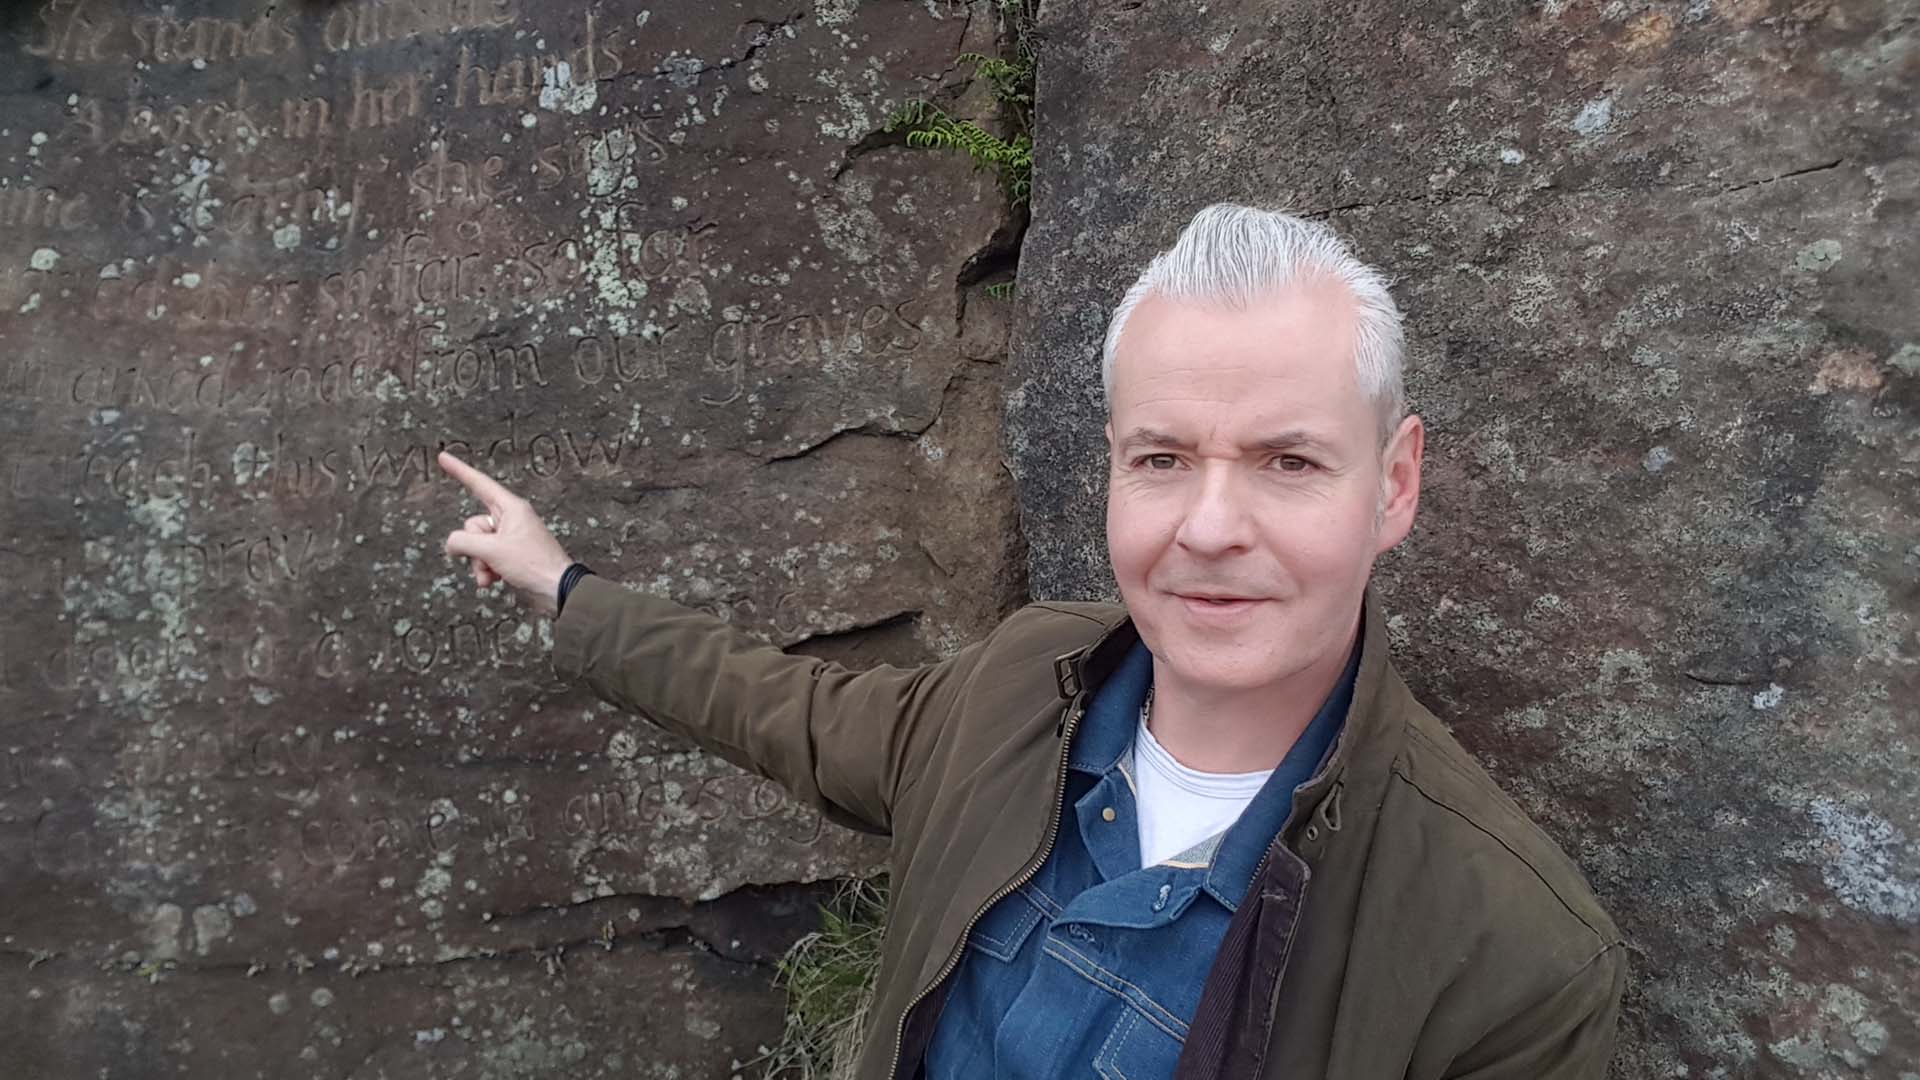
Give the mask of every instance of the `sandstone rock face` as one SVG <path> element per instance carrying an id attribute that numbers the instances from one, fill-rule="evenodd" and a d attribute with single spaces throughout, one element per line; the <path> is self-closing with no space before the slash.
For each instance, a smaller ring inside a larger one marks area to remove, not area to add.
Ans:
<path id="1" fill-rule="evenodd" d="M 1582 865 L 1634 943 L 1635 968 L 1616 1076 L 1910 1077 L 1920 1056 L 1920 803 L 1914 785 L 1920 700 L 1920 318 L 1910 283 L 1920 268 L 1920 165 L 1912 132 L 1920 96 L 1920 36 L 1911 2 L 1427 3 L 1393 0 L 1300 4 L 1229 0 L 1200 5 L 1051 3 L 1043 14 L 1034 222 L 1021 257 L 1008 440 L 1021 490 L 1036 596 L 1109 597 L 1101 508 L 1106 477 L 1096 356 L 1107 313 L 1142 265 L 1204 203 L 1253 200 L 1326 218 L 1393 276 L 1413 334 L 1410 393 L 1431 431 L 1422 523 L 1378 571 L 1399 659 L 1415 690 Z"/>
<path id="2" fill-rule="evenodd" d="M 0 1054 L 8 1076 L 720 1076 L 779 1030 L 769 962 L 805 926 L 819 879 L 872 869 L 878 843 L 826 825 L 766 781 L 696 753 L 554 680 L 549 629 L 500 594 L 477 595 L 440 543 L 474 507 L 431 463 L 449 447 L 529 496 L 576 555 L 611 577 L 711 610 L 772 643 L 861 662 L 929 660 L 984 632 L 1024 588 L 1013 492 L 996 447 L 1004 306 L 960 284 L 1007 214 L 991 178 L 879 134 L 891 109 L 966 91 L 954 55 L 994 47 L 984 4 L 537 4 L 524 0 L 378 0 L 309 5 L 53 0 L 0 10 L 0 877 Z"/>

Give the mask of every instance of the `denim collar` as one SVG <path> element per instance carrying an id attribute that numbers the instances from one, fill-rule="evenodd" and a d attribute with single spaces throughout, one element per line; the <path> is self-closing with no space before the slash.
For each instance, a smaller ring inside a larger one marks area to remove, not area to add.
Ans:
<path id="1" fill-rule="evenodd" d="M 1206 876 L 1206 890 L 1231 912 L 1249 891 L 1258 864 L 1291 813 L 1294 789 L 1311 778 L 1324 761 L 1346 719 L 1352 701 L 1362 648 L 1357 639 L 1342 677 L 1265 784 L 1215 847 Z M 1070 749 L 1068 768 L 1099 778 L 1117 769 L 1131 757 L 1139 713 L 1152 679 L 1152 654 L 1138 638 L 1110 675 L 1099 685 Z"/>
<path id="2" fill-rule="evenodd" d="M 1140 711 L 1152 679 L 1152 655 L 1143 641 L 1136 640 L 1110 676 L 1099 686 L 1070 747 L 1069 768 L 1099 777 L 1114 769 L 1131 751 Z"/>

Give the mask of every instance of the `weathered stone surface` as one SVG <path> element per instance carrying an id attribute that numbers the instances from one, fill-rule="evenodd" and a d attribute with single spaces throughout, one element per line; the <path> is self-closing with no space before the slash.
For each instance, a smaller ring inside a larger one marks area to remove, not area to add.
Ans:
<path id="1" fill-rule="evenodd" d="M 1633 941 L 1636 963 L 1616 1076 L 1913 1076 L 1920 1058 L 1920 770 L 1920 359 L 1915 105 L 1920 103 L 1920 7 L 1908 2 L 1423 3 L 1399 0 L 1293 3 L 1230 0 L 1201 5 L 1051 3 L 1044 12 L 1034 222 L 1022 254 L 1009 429 L 1039 596 L 1109 596 L 1100 507 L 1105 478 L 1096 354 L 1108 310 L 1144 262 L 1206 201 L 1248 199 L 1330 218 L 1368 259 L 1390 268 L 1414 335 L 1411 393 L 1432 434 L 1422 524 L 1379 573 L 1402 666 L 1418 692 L 1582 864 Z"/>
<path id="2" fill-rule="evenodd" d="M 247 972 L 243 965 L 178 970 L 153 986 L 143 978 L 102 979 L 88 968 L 53 963 L 31 970 L 15 964 L 0 970 L 0 1013 L 12 1035 L 7 1075 L 26 1077 L 109 1076 L 354 1077 L 372 1080 L 420 1077 L 717 1077 L 730 1075 L 779 1035 L 782 1003 L 765 989 L 766 969 L 652 936 L 606 948 L 590 940 L 568 949 L 547 947 L 351 975 L 337 970 Z"/>
<path id="3" fill-rule="evenodd" d="M 514 918 L 605 898 L 707 901 L 757 883 L 806 882 L 873 868 L 879 844 L 830 827 L 764 780 L 698 754 L 556 682 L 546 660 L 551 631 L 500 594 L 477 596 L 439 545 L 473 506 L 431 464 L 448 446 L 530 496 L 578 556 L 633 585 L 707 608 L 782 646 L 864 662 L 928 660 L 985 631 L 1023 589 L 1013 495 L 996 446 L 1003 313 L 969 294 L 962 271 L 1007 213 L 991 178 L 879 134 L 888 112 L 909 99 L 969 93 L 955 54 L 994 46 L 983 4 L 535 4 L 522 0 L 379 0 L 307 5 L 54 0 L 0 8 L 0 809 L 0 1059 L 46 1063 L 39 1075 L 546 1075 L 513 1039 L 580 1075 L 706 1075 L 765 1034 L 779 1003 L 764 969 L 736 971 L 691 945 L 651 956 L 617 950 L 551 983 L 484 960 Z M 464 994 L 497 1039 L 415 1045 Z M 302 1002 L 332 985 L 337 1039 L 266 1009 L 273 992 Z M 722 1039 L 691 1018 L 711 989 Z"/>

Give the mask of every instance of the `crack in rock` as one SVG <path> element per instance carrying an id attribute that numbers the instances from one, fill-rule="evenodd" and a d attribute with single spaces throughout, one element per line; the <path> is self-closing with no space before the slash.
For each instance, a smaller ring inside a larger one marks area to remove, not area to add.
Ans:
<path id="1" fill-rule="evenodd" d="M 939 409 L 937 405 L 934 417 L 918 427 L 903 428 L 886 426 L 872 419 L 866 420 L 857 425 L 837 428 L 821 440 L 787 451 L 780 452 L 766 459 L 768 464 L 795 460 L 813 454 L 845 437 L 868 437 L 895 438 L 911 441 L 916 439 L 932 426 L 939 416 Z"/>
<path id="2" fill-rule="evenodd" d="M 1834 170 L 1845 165 L 1845 158 L 1837 158 L 1830 162 L 1789 171 L 1778 175 L 1750 180 L 1722 189 L 1718 194 L 1725 195 L 1760 186 Z"/>
<path id="3" fill-rule="evenodd" d="M 1847 163 L 1843 157 L 1831 161 L 1744 181 L 1728 186 L 1716 187 L 1700 182 L 1617 187 L 1604 185 L 1561 189 L 1549 183 L 1528 189 L 1448 192 L 1351 202 L 1305 212 L 1301 216 L 1316 219 L 1347 212 L 1422 204 L 1445 205 L 1470 199 L 1492 200 L 1504 194 L 1524 197 L 1548 193 L 1562 197 L 1629 194 L 1637 192 L 1706 192 L 1711 199 L 1754 188 L 1832 171 L 1843 167 Z"/>
<path id="4" fill-rule="evenodd" d="M 786 644 L 784 648 L 789 649 L 802 644 L 819 644 L 830 643 L 910 623 L 924 615 L 923 609 L 907 609 L 839 629 L 809 633 Z"/>
<path id="5" fill-rule="evenodd" d="M 771 43 L 776 35 L 806 18 L 809 13 L 803 9 L 771 22 L 763 20 L 750 20 L 745 25 L 759 25 L 745 51 L 739 56 L 720 60 L 710 64 L 691 56 L 669 58 L 651 72 L 637 77 L 648 78 L 665 78 L 681 89 L 691 88 L 705 74 L 729 70 L 752 59 Z"/>

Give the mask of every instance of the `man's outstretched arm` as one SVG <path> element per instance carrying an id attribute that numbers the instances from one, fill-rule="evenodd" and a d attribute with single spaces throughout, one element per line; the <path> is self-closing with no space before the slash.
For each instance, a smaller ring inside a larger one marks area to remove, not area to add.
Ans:
<path id="1" fill-rule="evenodd" d="M 715 616 L 589 576 L 575 585 L 555 626 L 555 665 L 562 674 L 583 678 L 601 698 L 645 716 L 742 767 L 768 777 L 834 820 L 873 831 L 888 832 L 898 791 L 917 770 L 973 667 L 977 644 L 939 663 L 912 669 L 885 667 L 856 672 L 830 661 L 791 655 L 750 638 Z M 572 560 L 526 501 L 450 454 L 441 454 L 440 464 L 488 508 L 447 537 L 447 554 L 470 561 L 474 578 L 483 587 L 503 580 L 541 614 L 555 613 L 559 581 Z"/>

